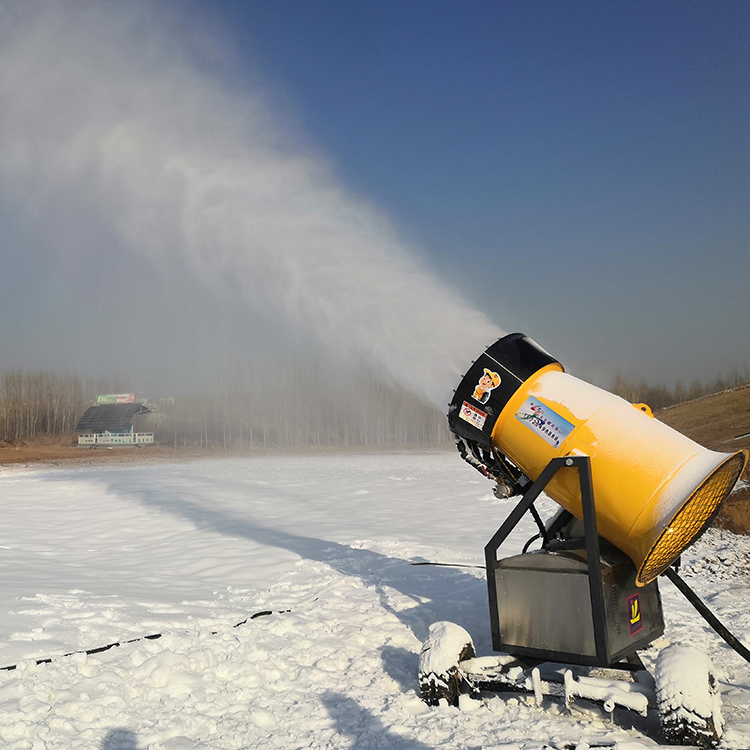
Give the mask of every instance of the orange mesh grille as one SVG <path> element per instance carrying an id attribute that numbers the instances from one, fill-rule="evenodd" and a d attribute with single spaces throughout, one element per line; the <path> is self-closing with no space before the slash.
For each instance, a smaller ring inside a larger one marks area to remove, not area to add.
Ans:
<path id="1" fill-rule="evenodd" d="M 644 585 L 655 579 L 707 528 L 721 504 L 734 486 L 745 466 L 746 457 L 743 451 L 728 459 L 705 480 L 683 505 L 648 553 L 638 573 L 637 581 Z"/>

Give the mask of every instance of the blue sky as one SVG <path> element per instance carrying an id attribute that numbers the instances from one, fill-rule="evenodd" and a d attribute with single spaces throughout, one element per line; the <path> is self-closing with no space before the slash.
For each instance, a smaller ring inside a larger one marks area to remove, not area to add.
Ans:
<path id="1" fill-rule="evenodd" d="M 343 351 L 379 335 L 391 370 L 409 374 L 408 350 L 427 349 L 436 361 L 461 338 L 462 319 L 442 339 L 429 329 L 447 309 L 427 281 L 399 316 L 398 283 L 369 291 L 370 263 L 385 277 L 412 273 L 398 259 L 404 245 L 432 272 L 504 331 L 522 331 L 546 347 L 570 372 L 607 387 L 617 373 L 671 384 L 709 378 L 750 365 L 750 135 L 750 4 L 743 2 L 507 2 L 150 0 L 113 5 L 106 0 L 0 0 L 0 295 L 11 314 L 0 316 L 0 367 L 40 367 L 97 373 L 130 367 L 138 376 L 163 370 L 162 386 L 206 363 L 231 362 L 236 353 L 286 347 L 284 335 L 308 342 L 306 311 L 317 308 L 320 337 L 344 342 L 337 325 L 351 318 Z M 213 177 L 229 196 L 220 207 L 231 221 L 264 221 L 263 202 L 270 195 L 275 222 L 263 247 L 249 237 L 209 233 Z M 307 240 L 348 276 L 333 291 L 318 266 L 309 262 Z M 296 274 L 314 273 L 316 288 L 301 274 L 289 299 L 278 270 L 287 261 Z M 197 194 L 205 223 L 186 227 L 190 202 Z M 297 229 L 296 205 L 320 232 Z M 392 309 L 377 322 L 378 299 Z M 408 343 L 395 319 L 414 329 Z M 327 231 L 342 241 L 328 249 Z M 175 182 L 175 165 L 188 165 Z"/>
<path id="2" fill-rule="evenodd" d="M 617 370 L 657 380 L 705 378 L 750 361 L 748 282 L 750 267 L 750 7 L 747 3 L 659 2 L 598 3 L 566 2 L 212 2 L 236 42 L 240 57 L 235 73 L 263 76 L 272 102 L 297 137 L 306 138 L 326 154 L 347 186 L 380 206 L 431 265 L 504 328 L 523 331 L 540 341 L 574 370 L 605 381 Z"/>

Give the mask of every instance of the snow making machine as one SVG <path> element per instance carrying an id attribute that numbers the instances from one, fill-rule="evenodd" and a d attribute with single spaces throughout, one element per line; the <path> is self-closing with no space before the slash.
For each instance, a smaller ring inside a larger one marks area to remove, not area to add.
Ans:
<path id="1" fill-rule="evenodd" d="M 665 632 L 657 577 L 672 574 L 681 554 L 707 529 L 745 468 L 747 453 L 723 454 L 706 449 L 654 418 L 647 404 L 634 404 L 565 373 L 561 364 L 529 338 L 518 332 L 499 339 L 474 362 L 457 387 L 447 418 L 461 456 L 494 483 L 497 497 L 521 497 L 485 549 L 493 656 L 477 658 L 470 635 L 458 625 L 446 622 L 434 623 L 420 653 L 420 694 L 427 703 L 437 706 L 442 699 L 456 706 L 464 694 L 476 697 L 483 691 L 528 692 L 540 706 L 546 695 L 562 699 L 569 708 L 576 698 L 599 702 L 610 714 L 618 706 L 646 715 L 650 708 L 658 708 L 661 730 L 668 742 L 712 746 L 721 738 L 722 724 L 717 684 L 708 657 L 691 647 L 671 646 L 661 650 L 652 676 L 637 654 Z M 498 557 L 499 549 L 527 511 L 533 516 L 539 532 L 518 555 Z M 544 521 L 533 504 L 543 492 L 561 507 Z"/>

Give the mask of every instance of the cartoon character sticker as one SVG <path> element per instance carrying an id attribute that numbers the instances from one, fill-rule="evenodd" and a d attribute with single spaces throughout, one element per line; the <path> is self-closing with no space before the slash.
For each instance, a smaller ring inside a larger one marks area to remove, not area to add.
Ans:
<path id="1" fill-rule="evenodd" d="M 484 367 L 484 373 L 477 384 L 471 397 L 483 405 L 489 400 L 491 391 L 500 385 L 501 381 L 499 374 Z"/>

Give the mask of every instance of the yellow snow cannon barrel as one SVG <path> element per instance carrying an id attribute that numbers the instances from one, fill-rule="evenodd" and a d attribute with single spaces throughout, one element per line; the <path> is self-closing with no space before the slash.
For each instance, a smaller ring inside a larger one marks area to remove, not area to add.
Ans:
<path id="1" fill-rule="evenodd" d="M 580 455 L 590 456 L 598 533 L 632 558 L 637 570 L 636 584 L 643 587 L 662 573 L 706 530 L 745 468 L 748 456 L 745 450 L 733 454 L 710 451 L 654 418 L 648 405 L 634 404 L 565 373 L 561 364 L 523 334 L 515 333 L 501 338 L 477 359 L 459 384 L 449 409 L 448 420 L 463 456 L 480 469 L 486 456 L 488 462 L 509 460 L 533 482 L 553 458 Z M 581 520 L 582 506 L 577 468 L 562 468 L 546 486 L 546 494 Z"/>

